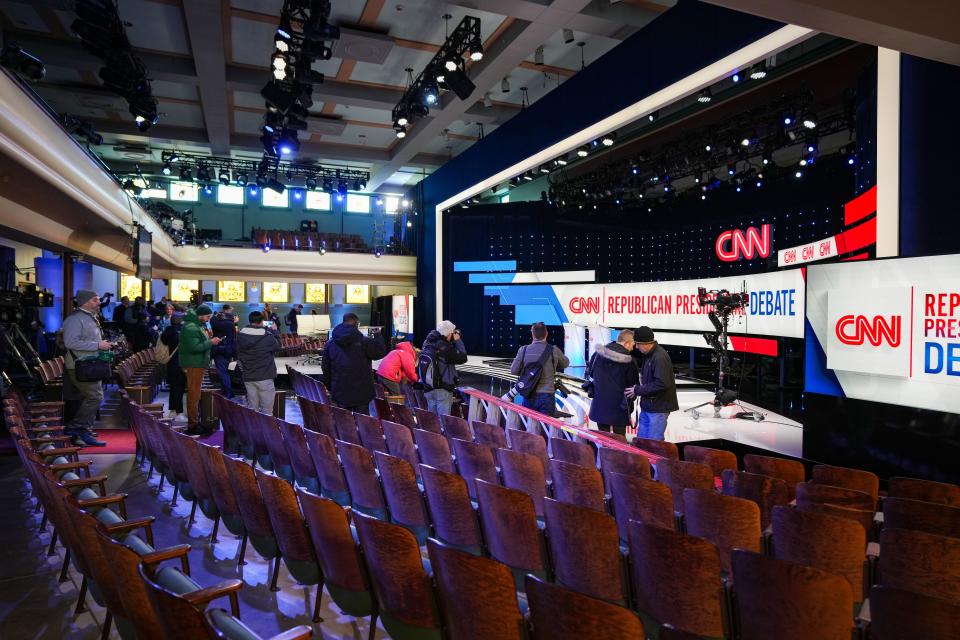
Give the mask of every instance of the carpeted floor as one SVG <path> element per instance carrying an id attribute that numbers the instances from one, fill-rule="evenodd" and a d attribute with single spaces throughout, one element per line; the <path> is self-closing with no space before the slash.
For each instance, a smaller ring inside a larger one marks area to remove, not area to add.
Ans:
<path id="1" fill-rule="evenodd" d="M 131 454 L 136 452 L 136 440 L 133 432 L 129 430 L 109 429 L 100 429 L 98 433 L 98 439 L 107 443 L 106 447 L 84 447 L 82 455 L 111 454 Z M 207 437 L 199 439 L 199 441 L 217 447 L 222 446 L 223 440 L 223 431 L 218 431 Z"/>

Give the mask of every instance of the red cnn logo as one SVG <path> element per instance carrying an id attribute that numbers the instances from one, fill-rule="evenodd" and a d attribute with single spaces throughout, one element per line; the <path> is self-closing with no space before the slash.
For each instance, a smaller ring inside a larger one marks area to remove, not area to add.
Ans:
<path id="1" fill-rule="evenodd" d="M 572 313 L 600 313 L 600 297 L 575 297 L 570 300 L 568 307 Z"/>
<path id="2" fill-rule="evenodd" d="M 715 247 L 717 257 L 722 261 L 731 262 L 743 259 L 751 260 L 755 257 L 767 258 L 770 254 L 772 245 L 771 240 L 772 225 L 766 223 L 759 229 L 750 226 L 745 232 L 739 229 L 723 231 L 717 238 Z"/>
<path id="3" fill-rule="evenodd" d="M 888 320 L 879 314 L 871 319 L 861 315 L 845 315 L 838 320 L 835 329 L 837 339 L 844 344 L 856 346 L 869 342 L 872 346 L 877 347 L 884 341 L 891 347 L 895 348 L 899 346 L 901 341 L 901 328 L 902 320 L 901 316 L 891 316 Z"/>

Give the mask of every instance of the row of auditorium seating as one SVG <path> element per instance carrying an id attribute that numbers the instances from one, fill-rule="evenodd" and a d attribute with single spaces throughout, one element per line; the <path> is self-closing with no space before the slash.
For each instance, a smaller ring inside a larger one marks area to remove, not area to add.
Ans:
<path id="1" fill-rule="evenodd" d="M 368 251 L 369 247 L 360 235 L 319 232 L 311 232 L 271 229 L 254 229 L 252 233 L 254 246 L 262 248 L 268 245 L 273 249 L 296 250 L 307 250 L 316 251 L 323 247 L 328 251 L 335 252 Z"/>
<path id="2" fill-rule="evenodd" d="M 64 361 L 63 355 L 41 362 L 34 370 L 37 379 L 44 390 L 46 400 L 51 401 L 58 401 L 63 399 L 63 383 Z"/>
<path id="3" fill-rule="evenodd" d="M 296 395 L 312 400 L 329 404 L 330 400 L 329 394 L 322 382 L 300 372 L 293 367 L 288 366 L 287 371 L 291 384 Z M 395 399 L 379 381 L 375 381 L 375 397 L 373 401 L 378 415 L 391 416 L 390 406 L 403 407 L 390 401 Z M 407 408 L 412 407 L 427 409 L 427 403 L 423 390 L 410 384 L 401 384 L 400 386 Z M 459 403 L 455 403 L 453 410 L 455 415 L 461 415 Z"/>
<path id="4" fill-rule="evenodd" d="M 223 637 L 227 633 L 257 637 L 239 621 L 238 591 L 242 585 L 241 580 L 227 580 L 215 585 L 203 587 L 191 579 L 188 555 L 191 545 L 181 544 L 162 549 L 155 549 L 151 516 L 129 518 L 126 508 L 126 494 L 109 494 L 104 487 L 108 476 L 90 474 L 91 461 L 78 459 L 79 448 L 62 446 L 69 438 L 62 434 L 62 426 L 47 425 L 27 428 L 11 418 L 41 417 L 50 421 L 58 421 L 57 407 L 46 405 L 25 405 L 22 398 L 14 390 L 4 396 L 4 408 L 16 448 L 37 501 L 36 508 L 43 511 L 39 532 L 52 525 L 49 553 L 54 554 L 57 541 L 65 548 L 59 582 L 67 581 L 71 565 L 81 576 L 80 590 L 75 615 L 85 611 L 88 593 L 99 606 L 106 607 L 102 637 L 107 638 L 114 622 L 121 638 L 190 638 Z M 223 597 L 229 598 L 232 613 L 219 609 L 204 610 L 209 603 Z M 301 627 L 284 634 L 285 639 L 312 637 L 312 629 Z M 178 562 L 180 567 L 170 566 L 170 561 Z"/>
<path id="5" fill-rule="evenodd" d="M 281 350 L 276 354 L 280 357 L 295 357 L 311 353 L 315 353 L 322 352 L 326 343 L 326 336 L 322 337 L 302 336 L 294 334 L 280 334 Z"/>
<path id="6" fill-rule="evenodd" d="M 886 605 L 892 597 L 940 610 L 959 590 L 956 565 L 935 570 L 936 579 L 918 578 L 943 549 L 960 544 L 948 536 L 910 530 L 923 522 L 888 524 L 880 540 L 887 548 L 879 582 L 863 581 L 867 531 L 852 519 L 781 505 L 774 506 L 768 545 L 763 545 L 757 503 L 715 493 L 710 488 L 681 488 L 683 515 L 673 512 L 676 480 L 652 481 L 645 457 L 602 450 L 599 472 L 593 450 L 581 443 L 552 439 L 550 459 L 542 437 L 511 429 L 506 443 L 502 427 L 413 411 L 417 429 L 302 399 L 305 429 L 220 399 L 218 409 L 232 445 L 251 463 L 274 473 L 253 472 L 261 489 L 276 476 L 301 487 L 300 500 L 316 492 L 364 515 L 400 524 L 420 545 L 431 533 L 441 542 L 486 555 L 507 566 L 520 589 L 527 572 L 603 600 L 632 605 L 646 615 L 648 624 L 670 622 L 690 632 L 714 636 L 771 637 L 771 629 L 783 627 L 824 629 L 823 637 L 848 637 L 854 628 L 853 605 L 873 593 Z M 778 595 L 808 599 L 817 616 L 785 620 L 772 605 Z M 845 469 L 817 468 L 810 483 L 798 482 L 798 490 L 830 475 L 842 482 Z M 875 606 L 872 615 L 888 623 L 901 605 Z M 546 542 L 539 538 L 537 516 L 546 521 Z M 928 496 L 944 487 L 914 483 Z M 589 558 L 577 553 L 577 545 L 589 539 Z M 427 498 L 422 502 L 416 478 L 419 474 Z M 717 588 L 732 578 L 732 591 Z M 623 456 L 636 459 L 623 469 Z M 621 543 L 632 552 L 621 556 Z M 481 504 L 477 515 L 470 499 Z M 612 503 L 614 516 L 604 513 Z M 235 490 L 240 479 L 231 476 Z"/>

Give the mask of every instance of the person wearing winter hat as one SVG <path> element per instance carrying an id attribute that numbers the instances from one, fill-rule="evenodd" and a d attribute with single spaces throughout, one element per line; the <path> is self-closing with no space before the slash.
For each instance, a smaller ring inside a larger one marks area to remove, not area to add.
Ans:
<path id="1" fill-rule="evenodd" d="M 433 363 L 431 376 L 421 376 L 420 382 L 426 390 L 425 395 L 429 409 L 439 415 L 449 415 L 453 402 L 453 392 L 456 388 L 457 380 L 456 365 L 467 363 L 467 353 L 461 338 L 461 333 L 451 321 L 443 320 L 437 326 L 436 330 L 430 332 L 424 341 L 421 356 L 422 360 L 425 356 L 431 359 Z"/>
<path id="2" fill-rule="evenodd" d="M 75 371 L 76 360 L 92 356 L 97 356 L 100 352 L 111 348 L 111 343 L 104 340 L 98 318 L 100 299 L 96 292 L 88 290 L 78 290 L 75 297 L 76 310 L 64 320 L 62 327 L 64 346 L 66 350 L 64 361 L 64 399 L 73 410 L 67 418 L 63 433 L 72 437 L 72 441 L 75 446 L 106 446 L 106 443 L 96 439 L 93 429 L 97 411 L 103 399 L 102 381 L 82 381 L 77 379 Z"/>
<path id="3" fill-rule="evenodd" d="M 199 407 L 204 369 L 208 368 L 211 358 L 211 348 L 220 344 L 220 338 L 209 338 L 205 326 L 213 313 L 209 306 L 202 304 L 187 312 L 180 338 L 179 363 L 186 375 L 187 385 L 187 405 L 188 427 L 185 433 L 191 436 L 205 436 L 211 434 L 213 430 L 200 424 Z"/>
<path id="4" fill-rule="evenodd" d="M 640 384 L 625 388 L 624 394 L 628 400 L 638 397 L 641 411 L 638 426 L 637 437 L 660 440 L 664 439 L 669 413 L 679 409 L 672 361 L 669 355 L 656 341 L 653 331 L 648 326 L 642 326 L 634 331 L 636 346 L 635 357 L 639 358 Z"/>

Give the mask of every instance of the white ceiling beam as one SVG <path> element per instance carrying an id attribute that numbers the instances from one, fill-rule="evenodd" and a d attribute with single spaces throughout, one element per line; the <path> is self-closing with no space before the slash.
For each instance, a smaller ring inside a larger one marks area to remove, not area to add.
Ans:
<path id="1" fill-rule="evenodd" d="M 225 73 L 225 55 L 223 31 L 222 0 L 192 0 L 183 4 L 186 26 L 194 61 L 203 117 L 212 154 L 219 155 L 229 153 L 230 141 L 230 122 L 233 116 L 229 109 Z"/>

